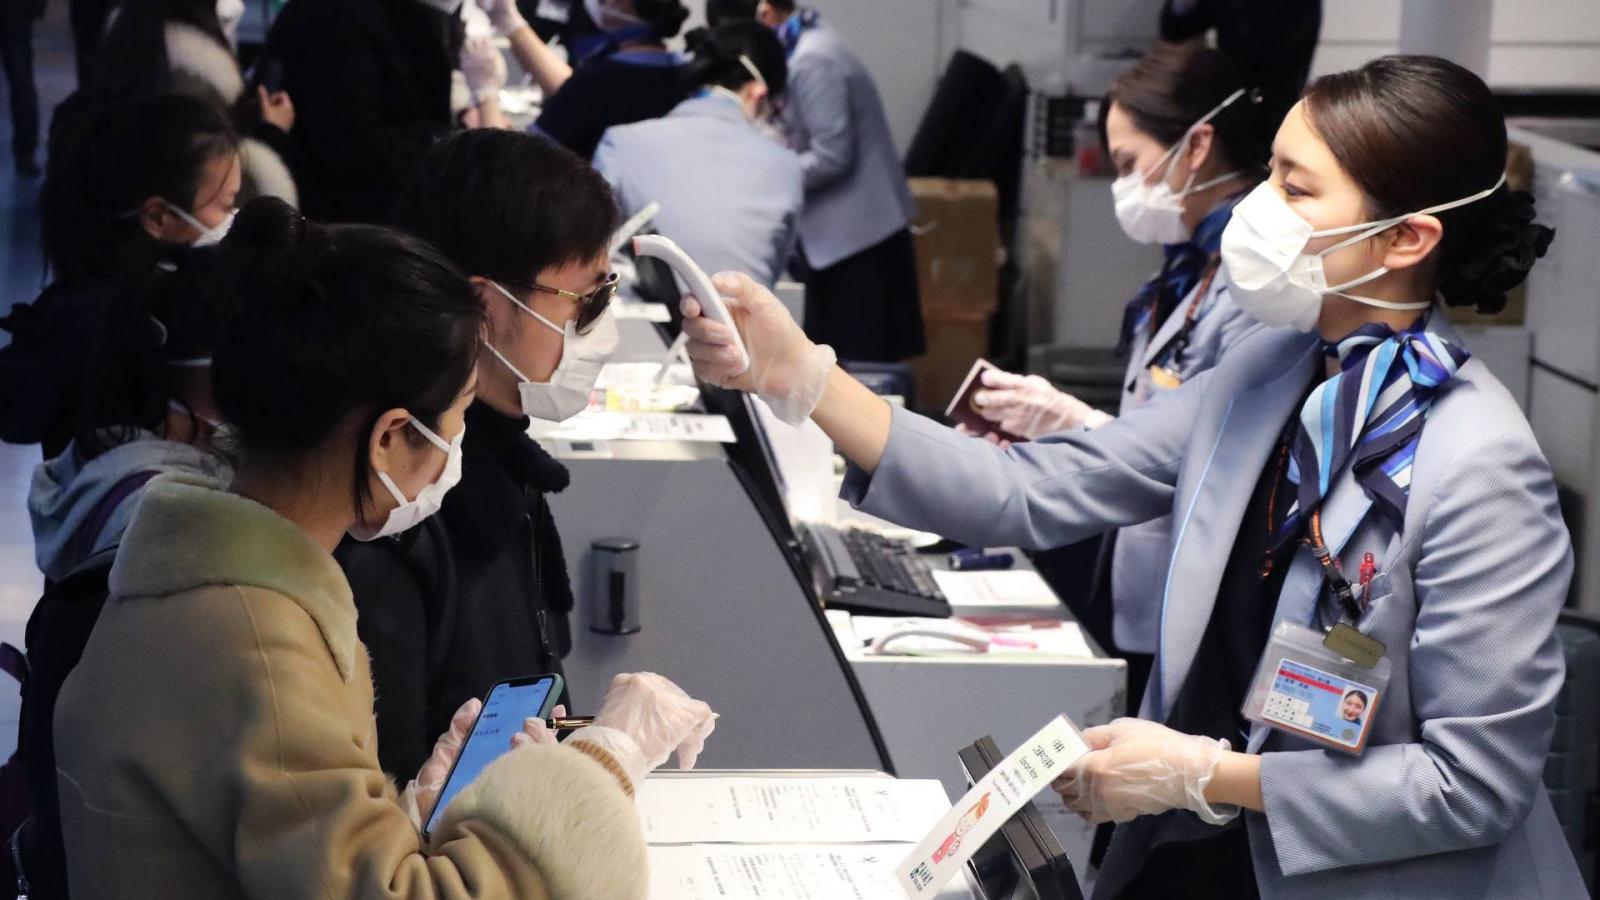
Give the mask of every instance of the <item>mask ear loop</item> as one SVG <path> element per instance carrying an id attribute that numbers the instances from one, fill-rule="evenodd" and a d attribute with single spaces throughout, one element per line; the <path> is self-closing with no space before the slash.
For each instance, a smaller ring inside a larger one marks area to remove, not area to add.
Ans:
<path id="1" fill-rule="evenodd" d="M 1246 88 L 1239 88 L 1214 107 L 1188 128 L 1180 139 L 1172 145 L 1146 170 L 1140 174 L 1141 183 L 1148 183 L 1149 175 L 1165 163 L 1162 176 L 1163 183 L 1176 161 L 1179 149 L 1184 146 L 1195 130 L 1209 122 L 1229 106 L 1247 93 Z M 1191 191 L 1201 189 L 1192 187 L 1195 176 L 1192 172 L 1189 180 L 1181 192 L 1176 195 L 1180 199 Z M 1210 186 L 1221 181 L 1213 180 L 1207 182 L 1205 186 Z M 1231 177 L 1233 173 L 1220 180 Z"/>
<path id="2" fill-rule="evenodd" d="M 1333 253 L 1366 240 L 1414 217 L 1442 212 L 1468 205 L 1490 196 L 1505 183 L 1506 178 L 1503 172 L 1494 185 L 1489 188 L 1464 198 L 1437 205 L 1368 225 L 1356 225 L 1313 232 L 1307 240 L 1352 232 L 1357 232 L 1350 237 L 1316 254 L 1318 258 L 1324 258 Z M 1368 298 L 1350 297 L 1342 292 L 1367 283 L 1390 272 L 1387 267 L 1380 267 L 1367 275 L 1328 289 L 1328 293 L 1338 294 L 1357 301 L 1389 309 L 1406 310 L 1426 308 L 1430 303 L 1397 304 Z"/>
<path id="3" fill-rule="evenodd" d="M 559 326 L 519 300 L 496 281 L 490 280 L 491 285 L 517 307 L 557 333 L 565 336 L 565 329 Z"/>

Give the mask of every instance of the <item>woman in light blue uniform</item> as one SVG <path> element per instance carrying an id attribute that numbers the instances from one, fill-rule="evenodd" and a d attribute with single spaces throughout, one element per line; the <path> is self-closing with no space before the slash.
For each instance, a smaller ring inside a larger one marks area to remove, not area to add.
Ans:
<path id="1" fill-rule="evenodd" d="M 777 282 L 794 250 L 804 193 L 800 159 L 766 125 L 787 87 L 787 68 L 783 48 L 774 32 L 750 20 L 725 22 L 711 32 L 692 35 L 693 58 L 684 75 L 692 94 L 663 118 L 614 127 L 606 132 L 594 157 L 594 167 L 610 182 L 625 217 L 631 217 L 653 202 L 662 206 L 652 222 L 660 233 L 674 240 L 707 271 L 747 271 L 769 288 Z"/>
<path id="2" fill-rule="evenodd" d="M 809 343 L 777 302 L 740 277 L 722 280 L 753 361 L 741 375 L 727 328 L 688 312 L 689 352 L 703 378 L 759 393 L 782 417 L 817 421 L 855 465 L 845 494 L 867 512 L 973 543 L 1051 546 L 1170 513 L 1174 516 L 1156 664 L 1140 716 L 1086 731 L 1090 748 L 1056 784 L 1068 804 L 1091 821 L 1120 823 L 1095 883 L 1094 897 L 1430 898 L 1583 897 L 1586 890 L 1541 781 L 1564 671 L 1555 625 L 1572 577 L 1572 554 L 1550 469 L 1512 395 L 1460 346 L 1438 302 L 1494 313 L 1549 244 L 1553 232 L 1535 223 L 1532 197 L 1505 188 L 1506 126 L 1488 86 L 1467 70 L 1439 58 L 1392 56 L 1316 81 L 1279 127 L 1269 180 L 1238 205 L 1221 243 L 1234 301 L 1265 324 L 1212 369 L 1111 423 L 1001 449 L 885 404 L 833 365 L 831 350 Z M 1359 725 L 1339 717 L 1339 700 L 1351 689 L 1372 698 Z"/>
<path id="3" fill-rule="evenodd" d="M 1119 222 L 1131 240 L 1163 246 L 1163 264 L 1127 304 L 1118 351 L 1128 358 L 1120 411 L 1123 415 L 1215 366 L 1227 350 L 1260 326 L 1229 297 L 1228 276 L 1220 257 L 1221 237 L 1237 202 L 1265 176 L 1272 138 L 1284 110 L 1245 84 L 1236 66 L 1218 50 L 1192 44 L 1159 44 L 1114 82 L 1100 110 L 1104 139 L 1119 176 L 1112 188 Z M 1111 604 L 1114 650 L 1129 660 L 1129 704 L 1136 709 L 1156 650 L 1163 562 L 1169 554 L 1170 518 L 1164 517 L 1118 530 L 1102 551 L 1093 604 Z M 1003 441 L 1002 435 L 1032 439 L 1065 429 L 1102 426 L 1113 417 L 1053 388 L 1044 378 L 991 371 L 976 398 L 981 413 L 996 425 L 989 437 Z"/>

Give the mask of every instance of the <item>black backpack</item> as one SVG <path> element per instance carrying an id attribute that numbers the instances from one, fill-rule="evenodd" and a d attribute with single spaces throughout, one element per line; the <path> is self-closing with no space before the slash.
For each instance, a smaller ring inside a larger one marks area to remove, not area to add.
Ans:
<path id="1" fill-rule="evenodd" d="M 0 811 L 5 812 L 0 827 L 8 843 L 7 852 L 0 854 L 0 897 L 8 883 L 15 885 L 16 896 L 39 900 L 64 900 L 68 895 L 55 766 L 53 719 L 57 698 L 66 678 L 77 665 L 108 596 L 108 578 L 117 550 L 114 546 L 92 554 L 59 581 L 47 585 L 25 628 L 26 660 L 22 666 L 22 699 L 16 751 L 0 772 Z M 71 545 L 81 554 L 92 548 L 115 510 L 158 473 L 144 470 L 124 477 L 105 494 L 71 538 Z"/>
<path id="2" fill-rule="evenodd" d="M 65 859 L 58 799 L 52 722 L 57 698 L 65 680 L 78 663 L 108 595 L 108 578 L 115 555 L 115 547 L 95 553 L 62 579 L 46 589 L 26 626 L 28 672 L 23 684 L 17 755 L 21 762 L 29 815 L 10 836 L 5 868 L 11 868 L 19 896 L 25 893 L 32 900 L 55 900 L 68 897 Z"/>

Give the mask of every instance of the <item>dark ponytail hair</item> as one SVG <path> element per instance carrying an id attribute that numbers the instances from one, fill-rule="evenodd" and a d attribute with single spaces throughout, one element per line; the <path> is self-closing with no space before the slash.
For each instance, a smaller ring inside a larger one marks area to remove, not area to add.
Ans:
<path id="1" fill-rule="evenodd" d="M 643 21 L 660 37 L 664 39 L 676 36 L 689 16 L 689 10 L 678 0 L 633 0 L 636 16 Z"/>
<path id="2" fill-rule="evenodd" d="M 1371 220 L 1387 219 L 1476 194 L 1496 184 L 1506 167 L 1507 139 L 1504 118 L 1491 91 L 1479 77 L 1459 65 L 1437 57 L 1391 55 L 1374 60 L 1358 69 L 1321 77 L 1308 86 L 1304 100 L 1309 123 L 1369 200 Z M 1493 314 L 1505 307 L 1505 293 L 1523 282 L 1534 262 L 1546 252 L 1555 232 L 1534 222 L 1533 196 L 1502 186 L 1487 198 L 1437 214 L 1444 232 L 1437 254 L 1438 288 L 1449 305 L 1474 306 L 1481 314 Z"/>
<path id="3" fill-rule="evenodd" d="M 217 107 L 195 97 L 168 95 L 130 101 L 93 114 L 80 114 L 59 125 L 59 143 L 52 149 L 40 198 L 42 244 L 52 276 L 72 286 L 107 281 L 118 269 L 124 249 L 147 238 L 140 221 L 140 206 L 151 197 L 159 197 L 190 212 L 209 163 L 239 153 L 239 140 L 224 114 Z"/>
<path id="4" fill-rule="evenodd" d="M 696 29 L 687 36 L 686 41 L 693 58 L 686 68 L 683 76 L 689 91 L 715 85 L 735 91 L 756 79 L 740 60 L 741 55 L 750 60 L 764 80 L 773 99 L 781 97 L 787 89 L 787 66 L 784 48 L 773 30 L 753 20 L 729 20 L 710 30 Z"/>
<path id="5" fill-rule="evenodd" d="M 91 459 L 146 432 L 163 435 L 170 402 L 183 403 L 177 387 L 194 370 L 181 363 L 210 356 L 239 306 L 231 269 L 217 247 L 195 248 L 151 243 L 130 257 L 116 279 L 117 286 L 91 355 L 85 386 L 85 396 L 74 443 L 81 458 Z M 191 409 L 191 428 L 200 425 Z"/>
<path id="6" fill-rule="evenodd" d="M 221 248 L 234 259 L 243 303 L 217 350 L 212 372 L 214 399 L 233 433 L 233 448 L 244 464 L 253 459 L 282 463 L 299 459 L 320 449 L 354 413 L 365 421 L 354 453 L 353 496 L 360 509 L 367 503 L 369 470 L 366 436 L 384 411 L 400 407 L 437 432 L 440 416 L 456 401 L 474 371 L 484 315 L 474 288 L 442 255 L 418 239 L 375 225 L 313 225 L 280 199 L 262 197 L 243 207 Z"/>
<path id="7" fill-rule="evenodd" d="M 1140 130 L 1168 147 L 1178 142 L 1197 121 L 1240 89 L 1247 91 L 1209 120 L 1228 167 L 1237 170 L 1264 170 L 1270 157 L 1273 138 L 1291 101 L 1246 83 L 1242 72 L 1228 56 L 1199 42 L 1163 43 L 1155 44 L 1133 67 L 1118 76 L 1101 104 L 1099 124 L 1102 143 L 1106 143 L 1105 123 L 1112 103 L 1116 103 Z"/>
<path id="8" fill-rule="evenodd" d="M 724 22 L 742 20 L 754 20 L 756 16 L 759 0 L 706 0 L 705 14 L 708 26 L 714 29 Z"/>

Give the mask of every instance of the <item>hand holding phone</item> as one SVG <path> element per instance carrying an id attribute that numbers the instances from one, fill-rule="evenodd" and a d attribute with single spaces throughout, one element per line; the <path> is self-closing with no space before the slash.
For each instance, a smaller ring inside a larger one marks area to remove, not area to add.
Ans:
<path id="1" fill-rule="evenodd" d="M 462 743 L 423 829 L 424 836 L 431 835 L 448 804 L 491 763 L 511 749 L 514 735 L 521 733 L 526 719 L 543 719 L 549 716 L 563 690 L 563 678 L 556 674 L 546 674 L 502 681 L 491 688 Z M 443 745 L 457 730 L 457 726 L 471 710 L 465 705 L 453 720 L 451 730 L 440 740 Z M 419 784 L 424 773 L 419 773 Z"/>

